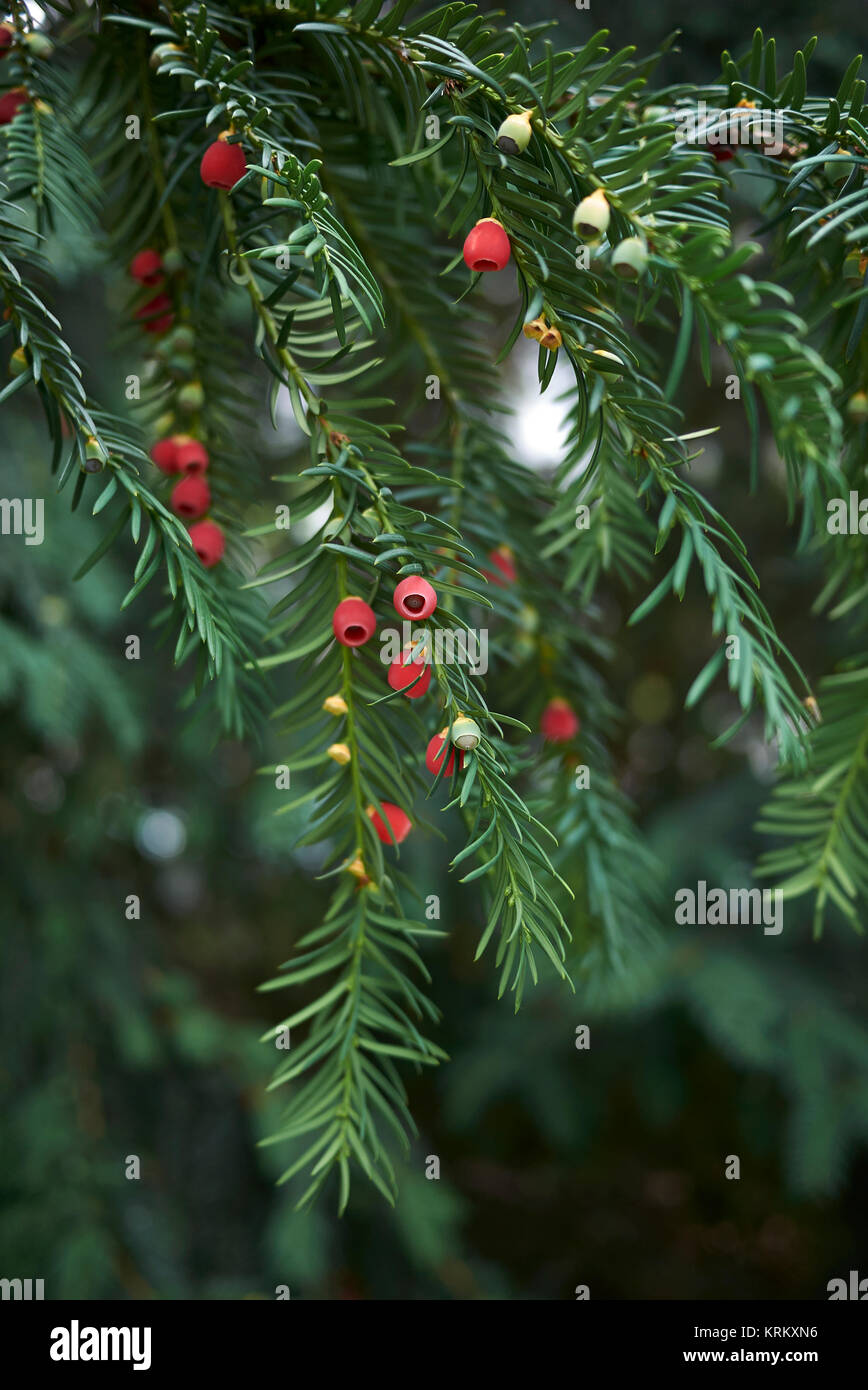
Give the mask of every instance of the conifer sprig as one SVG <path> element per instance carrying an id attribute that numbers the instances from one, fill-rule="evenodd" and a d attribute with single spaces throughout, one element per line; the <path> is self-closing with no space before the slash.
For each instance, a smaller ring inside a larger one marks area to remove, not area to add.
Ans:
<path id="1" fill-rule="evenodd" d="M 88 448 L 106 454 L 92 505 L 107 527 L 90 565 L 129 527 L 138 550 L 128 603 L 156 579 L 165 583 L 178 660 L 197 656 L 229 730 L 247 733 L 273 703 L 297 786 L 283 803 L 334 889 L 330 908 L 268 988 L 289 985 L 294 1005 L 268 1037 L 303 1028 L 274 1079 L 291 1087 L 282 1139 L 301 1147 L 285 1176 L 308 1170 L 307 1201 L 335 1174 L 343 1209 L 355 1168 L 392 1199 L 397 1183 L 390 1148 L 412 1134 L 402 1068 L 441 1060 L 426 1032 L 437 1012 L 420 987 L 425 939 L 439 934 L 407 907 L 419 893 L 398 845 L 383 844 L 374 827 L 386 804 L 465 825 L 452 867 L 480 902 L 479 954 L 491 944 L 500 987 L 520 1002 L 544 958 L 557 978 L 601 981 L 647 947 L 656 913 L 656 866 L 632 824 L 607 747 L 617 718 L 601 675 L 612 653 L 596 626 L 598 592 L 626 580 L 639 618 L 698 579 L 709 595 L 711 652 L 685 697 L 694 704 L 725 674 L 745 720 L 758 704 L 784 761 L 814 760 L 774 798 L 767 824 L 793 842 L 767 861 L 791 894 L 814 892 L 819 922 L 833 901 L 855 925 L 868 882 L 860 856 L 861 674 L 848 671 L 821 689 L 824 723 L 810 731 L 801 692 L 810 685 L 777 636 L 739 531 L 689 477 L 696 439 L 679 406 L 680 384 L 693 369 L 715 382 L 722 354 L 738 387 L 753 444 L 743 472 L 745 495 L 760 484 L 758 444 L 764 411 L 785 466 L 787 506 L 802 548 L 828 565 L 821 601 L 852 620 L 868 583 L 861 547 L 825 530 L 827 500 L 860 478 L 865 430 L 849 405 L 864 383 L 862 349 L 868 313 L 868 268 L 842 293 L 840 261 L 868 240 L 862 83 L 854 61 L 833 98 L 807 92 L 808 44 L 785 73 L 762 34 L 710 86 L 652 89 L 661 54 L 609 53 L 604 32 L 576 51 L 557 52 L 548 21 L 522 28 L 467 4 L 299 3 L 279 14 L 261 4 L 117 5 L 99 31 L 72 5 L 64 18 L 94 52 L 78 97 L 63 61 L 40 65 L 19 44 L 6 62 L 32 99 L 1 137 L 4 179 L 27 209 L 0 208 L 0 286 L 10 315 L 0 332 L 25 350 L 25 370 L 2 391 L 0 408 L 34 383 L 47 417 L 59 481 L 85 497 Z M 189 420 L 212 456 L 215 509 L 230 536 L 230 565 L 205 573 L 150 477 L 143 444 L 183 419 L 179 369 L 157 353 L 135 413 L 146 435 L 97 407 L 48 307 L 51 275 L 38 238 L 68 221 L 103 228 L 116 270 L 151 242 L 178 252 L 172 309 L 193 335 L 193 378 L 203 402 Z M 381 624 L 394 623 L 391 588 L 409 574 L 432 579 L 440 599 L 428 638 L 487 627 L 493 668 L 481 678 L 436 655 L 425 704 L 388 690 L 380 652 L 335 645 L 330 614 L 347 594 L 364 595 Z M 543 314 L 560 335 L 558 351 L 538 350 L 538 389 L 551 389 L 558 361 L 572 367 L 566 450 L 542 477 L 522 468 L 491 412 L 506 413 L 493 382 L 526 324 Z M 704 102 L 751 113 L 750 101 L 780 112 L 789 146 L 777 156 L 755 147 L 741 165 L 770 181 L 763 227 L 776 271 L 761 281 L 747 273 L 762 247 L 735 243 L 727 170 L 677 127 Z M 493 214 L 508 232 L 518 287 L 514 318 L 501 343 L 458 250 L 473 221 Z M 274 482 L 293 519 L 288 537 L 272 522 L 257 427 L 264 414 L 277 423 L 287 399 L 299 431 Z M 465 716 L 482 732 L 449 787 L 422 774 L 427 739 Z M 195 174 L 201 153 L 220 133 L 243 147 L 249 169 L 230 193 L 206 190 Z M 542 756 L 529 736 L 547 700 L 564 697 L 582 719 L 579 740 Z M 581 264 L 572 219 L 576 203 L 594 190 L 605 192 L 612 223 Z M 501 120 L 527 111 L 532 139 L 518 156 L 495 147 Z M 614 274 L 613 250 L 637 237 L 648 269 L 632 284 Z M 144 113 L 140 142 L 120 130 L 130 108 Z M 515 571 L 508 583 L 491 572 L 495 554 Z M 18 3 L 15 24 L 33 27 Z"/>

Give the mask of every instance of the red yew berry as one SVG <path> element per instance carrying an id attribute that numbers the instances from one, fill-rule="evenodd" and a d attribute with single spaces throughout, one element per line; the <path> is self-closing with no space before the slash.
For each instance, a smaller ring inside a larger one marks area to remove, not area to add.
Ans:
<path id="1" fill-rule="evenodd" d="M 153 334 L 165 333 L 171 328 L 174 321 L 173 303 L 168 295 L 161 293 L 150 300 L 136 311 L 135 316 L 146 332 Z"/>
<path id="2" fill-rule="evenodd" d="M 579 718 L 566 700 L 556 697 L 548 703 L 541 716 L 540 729 L 545 739 L 554 743 L 568 742 L 578 733 L 580 726 Z"/>
<path id="3" fill-rule="evenodd" d="M 0 125 L 5 125 L 10 123 L 22 107 L 26 105 L 30 99 L 26 89 L 20 87 L 11 90 L 0 97 Z"/>
<path id="4" fill-rule="evenodd" d="M 418 660 L 409 660 L 413 648 L 411 644 L 405 650 L 401 657 L 390 663 L 387 680 L 391 688 L 397 691 L 402 691 L 409 699 L 416 699 L 425 694 L 431 684 L 431 669 L 428 663 Z"/>
<path id="5" fill-rule="evenodd" d="M 510 548 L 506 546 L 500 546 L 488 554 L 488 559 L 495 566 L 496 573 L 486 570 L 482 570 L 484 577 L 499 588 L 516 581 L 517 575 L 513 554 Z"/>
<path id="6" fill-rule="evenodd" d="M 211 568 L 218 564 L 222 558 L 225 550 L 225 537 L 220 527 L 212 521 L 206 520 L 197 523 L 189 528 L 189 534 L 196 554 L 205 568 Z"/>
<path id="7" fill-rule="evenodd" d="M 439 733 L 434 735 L 428 743 L 425 762 L 427 770 L 434 776 L 439 772 L 446 756 L 447 748 L 446 737 L 448 730 L 444 729 Z M 455 769 L 455 749 L 449 744 L 448 748 L 450 749 L 443 776 L 451 776 Z M 458 751 L 458 768 L 462 769 L 464 756 L 463 752 Z"/>
<path id="8" fill-rule="evenodd" d="M 12 28 L 9 24 L 2 24 L 0 27 L 0 57 L 4 56 L 7 50 L 11 47 L 14 37 L 14 32 Z"/>
<path id="9" fill-rule="evenodd" d="M 463 253 L 465 262 L 472 271 L 479 272 L 499 271 L 505 267 L 510 258 L 511 250 L 508 236 L 502 224 L 494 218 L 486 218 L 477 222 L 464 242 Z"/>
<path id="10" fill-rule="evenodd" d="M 161 282 L 164 277 L 163 263 L 160 254 L 155 250 L 148 248 L 139 252 L 131 261 L 129 274 L 136 280 L 145 285 L 152 286 Z"/>
<path id="11" fill-rule="evenodd" d="M 382 802 L 382 808 L 388 823 L 388 828 L 372 804 L 366 808 L 366 813 L 370 819 L 378 837 L 383 843 L 388 844 L 394 842 L 400 844 L 408 835 L 412 827 L 412 823 L 404 811 L 395 804 L 388 802 Z"/>
<path id="12" fill-rule="evenodd" d="M 177 454 L 178 453 L 176 439 L 173 437 L 159 441 L 153 445 L 150 451 L 150 456 L 155 465 L 164 473 L 168 475 L 176 474 L 180 471 Z"/>
<path id="13" fill-rule="evenodd" d="M 437 605 L 437 595 L 432 585 L 426 580 L 417 576 L 410 576 L 400 581 L 396 587 L 393 596 L 393 604 L 398 614 L 407 619 L 425 619 L 433 613 Z"/>
<path id="14" fill-rule="evenodd" d="M 230 190 L 246 172 L 247 166 L 243 148 L 237 143 L 229 144 L 224 135 L 209 146 L 203 155 L 200 166 L 200 175 L 204 183 L 209 187 Z"/>
<path id="15" fill-rule="evenodd" d="M 709 148 L 714 158 L 718 162 L 727 162 L 735 159 L 735 151 L 731 146 L 719 144 L 717 145 L 710 145 Z"/>
<path id="16" fill-rule="evenodd" d="M 188 520 L 194 520 L 204 515 L 209 508 L 211 499 L 209 486 L 203 477 L 192 475 L 186 477 L 174 487 L 171 496 L 171 506 L 176 515 Z"/>
<path id="17" fill-rule="evenodd" d="M 199 440 L 179 438 L 176 445 L 177 471 L 192 475 L 202 473 L 209 467 L 209 455 L 203 444 Z"/>
<path id="18" fill-rule="evenodd" d="M 333 630 L 338 642 L 347 647 L 358 647 L 367 642 L 376 631 L 376 618 L 372 609 L 360 598 L 351 596 L 342 600 L 334 611 L 332 622 Z"/>

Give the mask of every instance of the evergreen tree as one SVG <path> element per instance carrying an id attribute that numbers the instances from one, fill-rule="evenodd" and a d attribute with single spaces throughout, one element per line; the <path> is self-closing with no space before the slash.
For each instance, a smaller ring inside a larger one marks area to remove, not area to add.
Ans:
<path id="1" fill-rule="evenodd" d="M 306 4 L 53 6 L 50 40 L 20 3 L 11 5 L 0 63 L 0 279 L 10 374 L 0 405 L 39 402 L 58 489 L 97 520 L 100 538 L 76 573 L 88 575 L 123 537 L 136 554 L 120 608 L 158 590 L 165 663 L 191 669 L 185 704 L 222 733 L 254 742 L 277 719 L 286 755 L 262 770 L 333 895 L 267 989 L 290 989 L 292 1003 L 266 1036 L 284 1048 L 271 1084 L 289 1099 L 271 1141 L 293 1149 L 281 1177 L 305 1173 L 302 1205 L 335 1176 L 342 1210 L 356 1170 L 392 1201 L 401 1179 L 393 1157 L 413 1132 L 404 1076 L 443 1061 L 428 973 L 447 924 L 403 862 L 405 841 L 445 825 L 462 840 L 450 863 L 478 920 L 478 948 L 517 1010 L 545 974 L 591 999 L 649 991 L 666 949 L 660 863 L 634 823 L 610 748 L 619 715 L 607 679 L 618 648 L 599 620 L 601 595 L 626 593 L 634 626 L 661 609 L 672 623 L 694 577 L 706 591 L 710 652 L 693 673 L 688 708 L 728 687 L 741 710 L 724 742 L 759 711 L 784 775 L 761 825 L 785 840 L 761 864 L 789 898 L 811 893 L 817 932 L 833 908 L 857 926 L 866 884 L 866 720 L 858 612 L 866 583 L 861 539 L 835 510 L 862 478 L 868 411 L 865 325 L 868 318 L 868 144 L 857 56 L 833 96 L 807 90 L 813 41 L 782 65 L 760 31 L 712 86 L 665 85 L 659 75 L 668 44 L 647 58 L 607 50 L 605 33 L 563 52 L 551 21 L 521 27 L 457 1 L 423 13 L 412 3 Z M 711 384 L 720 350 L 730 364 L 718 405 L 740 402 L 751 432 L 742 497 L 757 488 L 763 421 L 784 464 L 793 544 L 826 568 L 817 608 L 847 622 L 847 659 L 814 692 L 768 611 L 736 517 L 718 512 L 690 472 L 718 418 L 692 430 L 678 402 L 691 371 Z M 553 475 L 532 473 L 514 457 L 498 373 L 521 336 L 538 343 L 538 390 L 551 390 L 558 364 L 571 368 L 568 441 Z M 100 393 L 54 310 L 63 232 L 95 244 L 94 272 L 108 284 L 124 373 Z M 729 198 L 734 167 L 762 179 L 762 244 L 737 236 Z M 829 1047 L 859 1078 L 841 1143 L 864 1133 L 865 1037 L 844 1030 Z M 262 428 L 292 412 L 300 443 L 276 459 Z M 509 284 L 512 324 L 504 336 L 485 285 L 496 276 Z M 772 268 L 751 273 L 766 246 Z"/>

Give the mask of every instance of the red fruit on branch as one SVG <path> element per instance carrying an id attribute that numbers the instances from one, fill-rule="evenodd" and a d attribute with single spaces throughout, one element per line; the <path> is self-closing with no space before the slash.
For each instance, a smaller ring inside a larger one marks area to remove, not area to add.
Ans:
<path id="1" fill-rule="evenodd" d="M 486 218 L 477 222 L 464 242 L 463 253 L 465 262 L 472 271 L 481 272 L 490 272 L 502 270 L 510 259 L 511 249 L 509 238 L 502 224 L 494 218 Z"/>
<path id="2" fill-rule="evenodd" d="M 200 441 L 188 438 L 178 440 L 176 448 L 177 471 L 192 475 L 202 473 L 209 467 L 209 456 L 205 447 Z"/>
<path id="3" fill-rule="evenodd" d="M 246 172 L 247 166 L 243 149 L 239 143 L 229 144 L 224 136 L 213 143 L 206 149 L 200 164 L 200 175 L 204 183 L 209 187 L 230 190 Z"/>
<path id="4" fill-rule="evenodd" d="M 578 733 L 580 726 L 579 718 L 566 700 L 556 697 L 548 703 L 541 716 L 540 729 L 546 741 L 559 743 L 570 741 Z"/>
<path id="5" fill-rule="evenodd" d="M 2 24 L 0 27 L 0 57 L 4 56 L 7 50 L 11 47 L 15 33 L 9 24 Z"/>
<path id="6" fill-rule="evenodd" d="M 382 842 L 388 844 L 394 842 L 401 844 L 412 828 L 412 823 L 406 813 L 395 804 L 388 802 L 382 802 L 382 808 L 388 823 L 388 828 L 372 804 L 366 808 L 366 813 L 370 819 L 378 837 Z"/>
<path id="7" fill-rule="evenodd" d="M 372 609 L 360 598 L 351 596 L 342 600 L 334 611 L 332 622 L 333 630 L 338 642 L 347 647 L 359 647 L 368 641 L 373 635 L 376 629 L 376 618 Z"/>
<path id="8" fill-rule="evenodd" d="M 517 575 L 513 554 L 510 548 L 506 546 L 501 546 L 490 552 L 487 558 L 494 565 L 496 573 L 486 570 L 481 570 L 484 577 L 499 588 L 516 581 Z"/>
<path id="9" fill-rule="evenodd" d="M 427 692 L 431 682 L 431 668 L 428 663 L 409 659 L 414 647 L 410 644 L 400 658 L 390 663 L 387 680 L 391 688 L 397 691 L 403 691 L 406 696 L 411 699 L 419 698 Z"/>
<path id="10" fill-rule="evenodd" d="M 20 87 L 11 90 L 0 97 L 0 125 L 10 124 L 20 109 L 28 103 L 30 98 L 26 89 Z"/>
<path id="11" fill-rule="evenodd" d="M 206 520 L 196 523 L 188 529 L 194 551 L 205 568 L 211 568 L 218 564 L 225 552 L 225 537 L 220 527 L 212 521 Z"/>
<path id="12" fill-rule="evenodd" d="M 718 162 L 727 162 L 735 159 L 735 151 L 732 147 L 725 145 L 711 145 L 709 148 L 714 158 Z"/>
<path id="13" fill-rule="evenodd" d="M 174 321 L 174 313 L 172 299 L 167 295 L 163 293 L 154 297 L 136 311 L 135 316 L 146 332 L 153 334 L 165 333 L 171 328 Z"/>
<path id="14" fill-rule="evenodd" d="M 434 776 L 439 772 L 447 753 L 447 742 L 446 737 L 448 730 L 444 729 L 439 733 L 434 735 L 428 743 L 425 762 L 427 770 Z M 455 769 L 455 761 L 456 753 L 450 742 L 448 746 L 449 753 L 444 772 L 444 776 L 451 776 Z M 458 751 L 458 768 L 462 769 L 464 756 L 463 752 Z"/>
<path id="15" fill-rule="evenodd" d="M 176 439 L 173 437 L 159 441 L 153 445 L 150 451 L 150 456 L 155 465 L 164 473 L 168 475 L 176 474 L 180 471 L 177 454 L 178 454 Z"/>
<path id="16" fill-rule="evenodd" d="M 410 576 L 400 581 L 396 587 L 393 596 L 393 604 L 398 614 L 407 619 L 425 619 L 433 613 L 437 605 L 437 595 L 432 585 L 425 579 L 415 576 Z"/>
<path id="17" fill-rule="evenodd" d="M 131 261 L 129 274 L 136 280 L 145 285 L 152 286 L 161 282 L 164 277 L 164 271 L 162 259 L 159 253 L 155 250 L 148 248 L 139 252 Z"/>
<path id="18" fill-rule="evenodd" d="M 174 487 L 171 496 L 171 506 L 175 514 L 187 520 L 194 520 L 204 515 L 209 509 L 211 498 L 209 486 L 203 477 L 192 475 L 186 477 Z"/>

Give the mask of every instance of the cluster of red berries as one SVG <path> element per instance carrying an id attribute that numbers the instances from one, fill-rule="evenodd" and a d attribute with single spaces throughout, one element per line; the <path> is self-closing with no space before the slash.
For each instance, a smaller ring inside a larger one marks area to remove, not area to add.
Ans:
<path id="1" fill-rule="evenodd" d="M 150 451 L 151 459 L 162 472 L 170 476 L 183 475 L 173 488 L 170 497 L 170 506 L 176 515 L 189 522 L 194 522 L 189 531 L 194 550 L 205 568 L 212 568 L 222 559 L 225 549 L 225 539 L 222 529 L 213 520 L 203 519 L 210 508 L 211 498 L 210 488 L 204 475 L 209 465 L 209 456 L 204 444 L 190 436 L 179 434 L 158 441 Z"/>
<path id="2" fill-rule="evenodd" d="M 222 559 L 225 549 L 225 539 L 221 529 L 213 520 L 203 520 L 211 505 L 210 489 L 204 475 L 209 465 L 209 455 L 204 445 L 192 436 L 176 434 L 155 443 L 150 452 L 151 460 L 167 476 L 183 475 L 172 491 L 169 504 L 176 515 L 195 524 L 190 526 L 190 536 L 196 554 L 207 569 L 213 567 Z M 151 248 L 145 248 L 134 257 L 130 266 L 130 275 L 143 286 L 154 287 L 164 284 L 165 276 L 180 268 L 175 250 L 162 254 Z M 167 333 L 174 324 L 174 307 L 172 299 L 163 291 L 141 308 L 136 315 L 149 333 Z M 191 405 L 201 405 L 201 385 L 192 383 L 181 390 L 195 392 Z M 189 328 L 178 328 L 176 334 L 186 333 L 193 340 Z"/>
<path id="3" fill-rule="evenodd" d="M 175 514 L 191 524 L 189 531 L 194 550 L 205 568 L 217 566 L 225 552 L 225 536 L 219 525 L 205 516 L 211 506 L 211 493 L 205 475 L 209 462 L 207 450 L 201 442 L 187 435 L 174 435 L 157 442 L 151 450 L 151 458 L 158 468 L 167 475 L 183 475 L 173 488 L 170 497 L 170 505 Z M 200 177 L 207 187 L 230 190 L 247 171 L 246 159 L 240 144 L 228 142 L 229 131 L 208 146 L 200 162 Z M 146 331 L 156 334 L 166 334 L 174 325 L 174 307 L 172 299 L 162 290 L 137 311 L 136 316 Z M 155 287 L 163 284 L 165 273 L 175 268 L 155 250 L 148 248 L 138 253 L 130 267 L 131 274 L 143 285 Z M 184 389 L 197 394 L 190 402 L 198 407 L 201 388 L 196 382 Z"/>
<path id="4" fill-rule="evenodd" d="M 451 748 L 447 747 L 448 726 L 432 736 L 426 748 L 425 765 L 431 776 L 451 776 L 463 767 L 464 754 L 478 745 L 481 735 L 478 725 L 471 719 L 458 715 L 451 726 Z M 348 648 L 362 647 L 376 632 L 376 615 L 368 603 L 356 596 L 349 596 L 337 604 L 332 617 L 332 628 L 337 641 Z M 393 594 L 393 605 L 401 618 L 423 620 L 431 615 L 437 607 L 437 593 L 426 579 L 412 576 L 400 581 Z M 390 664 L 388 679 L 390 686 L 411 698 L 418 698 L 428 690 L 431 678 L 430 665 L 413 657 L 411 649 Z M 542 714 L 540 729 L 546 741 L 562 743 L 574 738 L 580 727 L 579 718 L 566 700 L 555 698 L 548 703 Z M 412 823 L 406 812 L 392 802 L 382 802 L 381 806 L 386 822 L 373 805 L 367 807 L 367 814 L 379 839 L 384 843 L 401 843 L 411 831 Z M 497 573 L 485 572 L 494 584 L 514 583 L 516 573 L 511 551 L 503 545 L 488 556 Z M 330 697 L 325 707 L 334 713 L 346 712 L 346 703 L 339 697 Z M 340 762 L 349 761 L 349 749 L 339 743 L 328 751 Z M 364 883 L 369 881 L 360 860 L 350 867 Z"/>
<path id="5" fill-rule="evenodd" d="M 149 288 L 162 287 L 157 294 L 139 307 L 134 313 L 145 332 L 156 335 L 166 334 L 172 327 L 175 320 L 174 300 L 165 292 L 165 280 L 168 270 L 163 257 L 155 249 L 147 248 L 139 252 L 130 263 L 130 275 L 140 284 Z"/>
<path id="6" fill-rule="evenodd" d="M 376 629 L 376 617 L 371 607 L 363 599 L 354 596 L 341 600 L 334 612 L 332 622 L 333 630 L 338 641 L 346 647 L 360 647 L 370 640 Z M 398 583 L 393 594 L 393 603 L 398 615 L 405 619 L 421 621 L 431 616 L 437 605 L 437 594 L 428 580 L 410 575 Z M 387 679 L 392 689 L 403 692 L 408 698 L 415 699 L 424 695 L 430 685 L 431 673 L 429 664 L 421 660 L 412 660 L 412 648 L 408 648 L 402 655 L 390 664 Z"/>
<path id="7" fill-rule="evenodd" d="M 351 596 L 340 601 L 333 613 L 332 625 L 336 640 L 346 647 L 360 647 L 370 640 L 376 630 L 376 618 L 372 607 L 359 597 Z M 422 578 L 411 576 L 400 581 L 393 592 L 393 605 L 403 619 L 421 621 L 431 616 L 437 605 L 437 594 L 430 582 Z M 429 663 L 413 659 L 411 649 L 390 664 L 387 680 L 390 686 L 412 699 L 422 697 L 430 686 L 431 674 Z M 382 802 L 386 824 L 374 806 L 368 806 L 367 812 L 378 838 L 384 843 L 401 843 L 409 833 L 412 823 L 406 812 L 392 802 Z M 426 765 L 435 776 L 445 757 L 445 730 L 430 740 L 426 756 Z M 454 771 L 455 757 L 452 753 L 445 771 L 447 777 Z M 462 752 L 459 756 L 459 767 L 463 758 Z"/>

